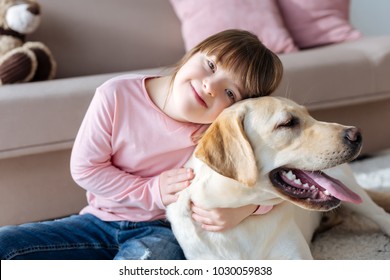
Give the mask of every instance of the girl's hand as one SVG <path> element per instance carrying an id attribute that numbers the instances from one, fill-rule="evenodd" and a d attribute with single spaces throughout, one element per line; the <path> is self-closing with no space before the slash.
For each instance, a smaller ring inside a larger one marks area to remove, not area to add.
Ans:
<path id="1" fill-rule="evenodd" d="M 194 178 L 194 171 L 190 168 L 181 168 L 177 169 L 172 169 L 161 173 L 159 178 L 161 199 L 165 207 L 172 203 L 176 201 L 178 197 L 177 193 L 181 191 L 190 185 L 190 181 Z"/>
<path id="2" fill-rule="evenodd" d="M 222 231 L 233 228 L 239 224 L 243 220 L 250 215 L 257 209 L 257 205 L 248 205 L 237 208 L 225 208 L 207 209 L 203 209 L 196 206 L 192 203 L 191 208 L 193 213 L 192 218 L 197 222 L 201 224 L 202 228 L 206 230 L 215 232 Z"/>

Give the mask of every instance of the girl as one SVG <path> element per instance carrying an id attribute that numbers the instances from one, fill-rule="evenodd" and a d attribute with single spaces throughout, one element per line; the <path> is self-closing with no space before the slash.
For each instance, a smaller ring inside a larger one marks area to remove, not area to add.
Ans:
<path id="1" fill-rule="evenodd" d="M 255 35 L 243 30 L 227 30 L 206 39 L 184 56 L 169 76 L 126 75 L 111 79 L 98 88 L 82 123 L 73 147 L 71 161 L 71 172 L 75 181 L 87 191 L 88 204 L 80 214 L 58 220 L 0 228 L 0 259 L 185 259 L 165 217 L 165 207 L 177 199 L 177 193 L 187 187 L 194 176 L 193 171 L 182 167 L 191 155 L 201 134 L 223 109 L 242 99 L 268 95 L 278 86 L 282 76 L 282 65 L 278 57 L 264 46 Z M 193 218 L 207 230 L 218 231 L 233 227 L 258 210 L 258 206 L 250 205 L 234 209 L 202 209 L 193 204 Z"/>

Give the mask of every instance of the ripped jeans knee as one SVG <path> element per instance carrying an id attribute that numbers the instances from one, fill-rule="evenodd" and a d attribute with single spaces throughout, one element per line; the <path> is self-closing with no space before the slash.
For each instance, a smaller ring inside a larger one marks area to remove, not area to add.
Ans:
<path id="1" fill-rule="evenodd" d="M 161 259 L 170 260 L 180 260 L 185 259 L 184 253 L 175 239 L 172 233 L 172 236 L 147 236 L 141 239 L 137 239 L 129 240 L 122 245 L 114 259 L 117 260 L 163 260 Z"/>

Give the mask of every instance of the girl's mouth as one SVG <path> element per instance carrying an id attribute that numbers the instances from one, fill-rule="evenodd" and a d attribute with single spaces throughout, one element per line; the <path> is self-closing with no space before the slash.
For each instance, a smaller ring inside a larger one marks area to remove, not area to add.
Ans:
<path id="1" fill-rule="evenodd" d="M 208 108 L 208 107 L 205 101 L 201 97 L 192 85 L 193 84 L 190 84 L 194 94 L 196 101 L 202 106 L 206 108 Z"/>

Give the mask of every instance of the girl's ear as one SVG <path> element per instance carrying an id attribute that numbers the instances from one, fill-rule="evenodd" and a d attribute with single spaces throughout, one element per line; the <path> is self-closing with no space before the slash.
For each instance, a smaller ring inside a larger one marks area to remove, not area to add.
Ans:
<path id="1" fill-rule="evenodd" d="M 195 151 L 195 156 L 223 176 L 228 177 L 249 186 L 254 185 L 257 179 L 258 172 L 253 150 L 249 142 L 244 129 L 243 123 L 247 109 L 243 106 L 239 106 L 233 110 L 223 111 L 220 115 L 210 126 L 201 139 Z"/>

